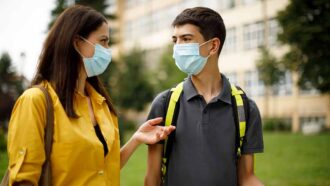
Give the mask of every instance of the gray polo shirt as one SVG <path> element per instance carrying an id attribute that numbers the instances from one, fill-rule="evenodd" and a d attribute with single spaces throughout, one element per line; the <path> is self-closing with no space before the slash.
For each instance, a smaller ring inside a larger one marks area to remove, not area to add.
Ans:
<path id="1" fill-rule="evenodd" d="M 231 99 L 231 90 L 229 82 L 226 77 L 222 75 L 223 88 L 219 95 L 213 99 L 207 104 L 202 96 L 198 94 L 192 82 L 190 77 L 185 80 L 183 87 L 183 92 L 180 99 L 180 107 L 172 150 L 170 155 L 167 175 L 165 179 L 165 185 L 172 186 L 233 186 L 237 185 L 237 177 L 235 139 L 236 132 Z M 250 112 L 245 141 L 243 143 L 242 154 L 262 152 L 263 148 L 262 126 L 259 111 L 254 101 L 249 99 Z M 148 119 L 159 117 L 164 117 L 164 106 L 168 90 L 161 93 L 154 99 Z"/>

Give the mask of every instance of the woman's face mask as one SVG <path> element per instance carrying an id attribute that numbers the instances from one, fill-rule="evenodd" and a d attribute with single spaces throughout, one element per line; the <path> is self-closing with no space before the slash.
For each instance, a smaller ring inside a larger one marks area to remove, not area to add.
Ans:
<path id="1" fill-rule="evenodd" d="M 201 46 L 212 40 L 209 40 L 199 45 L 199 43 L 176 44 L 174 44 L 173 51 L 173 57 L 178 68 L 183 72 L 188 74 L 189 75 L 196 75 L 201 72 L 205 65 L 209 56 L 205 57 L 201 56 L 199 51 L 200 47 Z"/>
<path id="2" fill-rule="evenodd" d="M 83 57 L 83 61 L 86 72 L 88 77 L 91 77 L 99 75 L 103 73 L 111 62 L 111 52 L 109 49 L 105 48 L 99 44 L 94 44 L 86 39 L 82 37 L 81 36 L 82 39 L 91 45 L 95 47 L 94 54 L 93 56 L 89 58 L 85 57 L 78 51 L 79 54 Z"/>

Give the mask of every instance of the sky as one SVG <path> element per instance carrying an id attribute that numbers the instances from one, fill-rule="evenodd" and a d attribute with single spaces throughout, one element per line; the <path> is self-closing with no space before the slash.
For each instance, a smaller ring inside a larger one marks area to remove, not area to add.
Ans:
<path id="1" fill-rule="evenodd" d="M 48 23 L 50 22 L 51 16 L 51 11 L 55 6 L 55 0 L 0 0 L 0 55 L 4 52 L 8 52 L 12 60 L 14 66 L 18 72 L 23 74 L 27 79 L 31 80 L 34 74 L 38 60 L 46 35 Z M 22 57 L 21 53 L 25 53 L 25 57 Z"/>

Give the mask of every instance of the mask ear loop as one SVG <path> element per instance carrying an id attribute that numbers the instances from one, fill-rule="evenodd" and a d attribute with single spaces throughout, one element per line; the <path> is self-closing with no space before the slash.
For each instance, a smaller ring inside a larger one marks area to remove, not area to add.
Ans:
<path id="1" fill-rule="evenodd" d="M 95 44 L 93 43 L 81 36 L 79 36 L 79 37 L 88 43 L 95 47 Z"/>
<path id="2" fill-rule="evenodd" d="M 75 49 L 80 55 L 81 56 L 84 58 L 87 58 L 83 55 L 82 54 L 75 46 Z"/>
<path id="3" fill-rule="evenodd" d="M 90 44 L 95 47 L 95 45 L 94 44 L 83 37 L 81 36 L 79 36 L 80 38 Z M 82 54 L 75 46 L 76 51 L 84 58 L 87 58 L 83 55 Z"/>
<path id="4" fill-rule="evenodd" d="M 201 46 L 211 41 L 213 39 L 209 39 L 211 40 L 206 41 L 203 43 L 198 46 Z"/>
<path id="5" fill-rule="evenodd" d="M 213 40 L 211 39 L 207 41 L 206 41 L 203 43 L 198 46 L 200 47 L 205 44 Z M 210 54 L 206 57 L 205 58 L 207 59 L 212 55 Z"/>

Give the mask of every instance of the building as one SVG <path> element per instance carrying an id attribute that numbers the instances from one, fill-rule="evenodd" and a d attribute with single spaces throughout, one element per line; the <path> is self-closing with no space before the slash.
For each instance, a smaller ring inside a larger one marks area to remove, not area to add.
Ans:
<path id="1" fill-rule="evenodd" d="M 277 34 L 280 30 L 275 19 L 277 12 L 285 8 L 288 4 L 288 0 L 165 0 L 117 0 L 115 4 L 117 14 L 120 18 L 114 24 L 119 31 L 117 37 L 120 38 L 115 50 L 117 54 L 128 51 L 134 47 L 141 47 L 147 51 L 147 59 L 151 61 L 149 65 L 153 68 L 163 50 L 171 41 L 171 36 L 172 30 L 171 23 L 177 14 L 186 8 L 198 6 L 204 6 L 209 7 L 219 12 L 223 17 L 227 30 L 227 35 L 223 51 L 220 56 L 219 63 L 220 70 L 234 83 L 239 84 L 247 93 L 251 97 L 256 101 L 263 117 L 271 117 L 284 118 L 291 121 L 293 131 L 299 131 L 304 126 L 308 126 L 315 125 L 330 128 L 330 95 L 320 95 L 315 89 L 301 90 L 295 85 L 297 80 L 297 75 L 287 72 L 284 79 L 276 86 L 271 90 L 272 96 L 265 96 L 265 87 L 259 78 L 256 68 L 256 60 L 259 56 L 258 46 L 265 45 L 274 55 L 279 56 L 285 52 L 286 47 L 280 47 L 277 41 Z"/>

